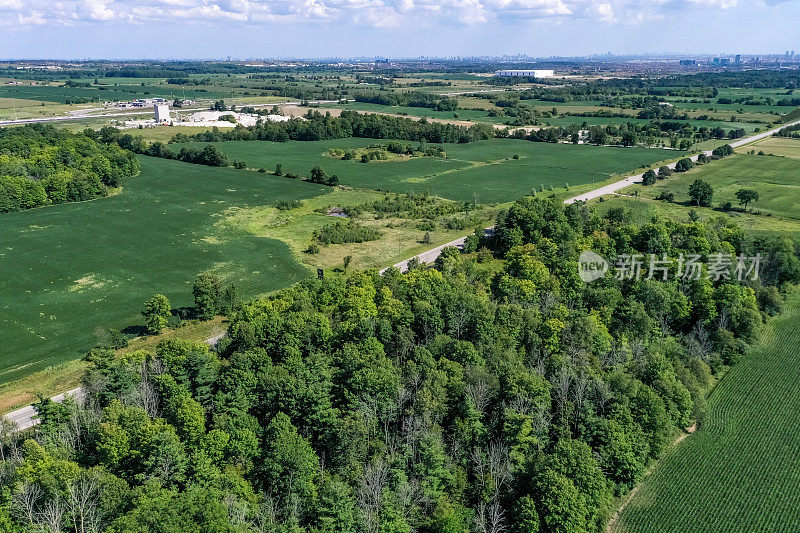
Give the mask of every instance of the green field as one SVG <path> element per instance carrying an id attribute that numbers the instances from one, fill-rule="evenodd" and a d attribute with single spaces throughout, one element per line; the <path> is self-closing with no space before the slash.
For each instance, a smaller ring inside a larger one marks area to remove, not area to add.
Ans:
<path id="1" fill-rule="evenodd" d="M 58 205 L 25 212 L 0 214 L 3 231 L 0 237 L 0 343 L 4 351 L 0 363 L 0 383 L 78 357 L 96 342 L 94 328 L 122 328 L 142 322 L 138 313 L 146 299 L 159 291 L 167 295 L 175 308 L 192 304 L 191 283 L 198 272 L 209 270 L 238 285 L 244 297 L 290 285 L 309 274 L 283 242 L 261 237 L 219 222 L 231 208 L 273 204 L 282 200 L 309 198 L 330 191 L 327 187 L 239 170 L 214 168 L 142 157 L 142 174 L 123 182 L 124 190 L 118 195 L 89 202 Z"/>
<path id="2" fill-rule="evenodd" d="M 458 120 L 466 120 L 478 122 L 482 122 L 502 124 L 511 119 L 511 117 L 502 116 L 488 117 L 486 111 L 477 110 L 461 109 L 455 112 L 451 111 L 439 111 L 432 109 L 423 107 L 393 106 L 361 102 L 352 102 L 354 103 L 341 104 L 337 103 L 320 105 L 320 109 L 331 108 L 353 110 L 361 112 L 407 115 L 414 117 L 422 117 L 439 119 Z"/>
<path id="3" fill-rule="evenodd" d="M 676 202 L 689 202 L 688 188 L 695 179 L 701 179 L 711 184 L 714 189 L 713 205 L 716 206 L 729 201 L 735 206 L 739 204 L 734 194 L 741 188 L 755 189 L 760 194 L 759 201 L 749 206 L 750 210 L 793 219 L 800 219 L 800 213 L 797 208 L 800 203 L 800 161 L 790 158 L 736 154 L 727 158 L 704 165 L 682 174 L 674 174 L 667 179 L 648 187 L 636 185 L 621 192 L 629 194 L 636 189 L 645 198 L 655 198 L 662 192 L 674 192 Z"/>
<path id="4" fill-rule="evenodd" d="M 747 145 L 738 149 L 738 151 L 747 152 L 753 150 L 757 153 L 762 151 L 767 154 L 800 159 L 800 139 L 777 137 L 773 136 L 757 142 Z"/>
<path id="5" fill-rule="evenodd" d="M 539 143 L 520 140 L 494 139 L 472 143 L 443 145 L 448 158 L 414 158 L 402 161 L 374 161 L 366 164 L 355 160 L 346 161 L 324 155 L 329 148 L 356 148 L 387 143 L 386 140 L 348 138 L 326 141 L 298 141 L 283 143 L 256 141 L 234 141 L 217 143 L 219 147 L 233 158 L 246 162 L 249 167 L 273 170 L 277 162 L 282 164 L 284 172 L 290 171 L 307 176 L 313 166 L 318 164 L 329 174 L 338 174 L 341 183 L 356 187 L 388 190 L 394 192 L 423 192 L 460 201 L 472 201 L 477 197 L 479 203 L 500 203 L 514 200 L 542 186 L 560 188 L 605 180 L 612 175 L 635 170 L 641 166 L 676 157 L 682 153 L 671 150 L 636 148 L 621 148 Z M 171 145 L 173 150 L 179 150 L 181 145 Z"/>
<path id="6" fill-rule="evenodd" d="M 760 344 L 722 380 L 710 398 L 707 418 L 702 426 L 662 460 L 621 513 L 614 531 L 663 533 L 693 531 L 713 532 L 800 531 L 800 462 L 797 457 L 800 452 L 800 397 L 797 393 L 797 384 L 800 379 L 797 347 L 800 340 L 800 297 L 795 294 L 787 304 L 785 313 L 767 326 Z"/>

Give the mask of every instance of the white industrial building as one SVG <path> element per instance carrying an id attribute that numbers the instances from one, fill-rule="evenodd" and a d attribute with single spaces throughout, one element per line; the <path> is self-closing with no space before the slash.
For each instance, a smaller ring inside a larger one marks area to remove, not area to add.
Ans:
<path id="1" fill-rule="evenodd" d="M 157 123 L 170 122 L 171 121 L 169 107 L 167 104 L 154 104 L 155 120 Z"/>
<path id="2" fill-rule="evenodd" d="M 495 71 L 495 77 L 522 77 L 545 78 L 554 77 L 554 69 L 547 70 L 537 69 L 535 70 L 499 70 Z"/>

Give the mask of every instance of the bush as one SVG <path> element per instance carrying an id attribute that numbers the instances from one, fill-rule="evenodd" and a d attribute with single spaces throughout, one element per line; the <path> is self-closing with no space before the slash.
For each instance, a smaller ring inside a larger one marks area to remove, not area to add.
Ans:
<path id="1" fill-rule="evenodd" d="M 657 176 L 655 172 L 651 169 L 646 171 L 643 175 L 642 184 L 648 186 L 653 184 L 656 182 Z"/>
<path id="2" fill-rule="evenodd" d="M 337 222 L 327 225 L 315 231 L 314 236 L 321 244 L 327 244 L 360 243 L 379 239 L 381 234 L 375 229 L 362 226 L 352 221 L 337 221 Z"/>
<path id="3" fill-rule="evenodd" d="M 665 165 L 660 167 L 658 173 L 658 179 L 665 179 L 671 175 L 672 173 L 672 169 Z"/>
<path id="4" fill-rule="evenodd" d="M 283 211 L 288 210 L 295 209 L 301 207 L 304 203 L 300 200 L 285 200 L 287 201 L 282 201 L 277 204 L 276 208 Z"/>
<path id="5" fill-rule="evenodd" d="M 728 156 L 734 154 L 733 148 L 728 144 L 723 145 L 712 150 L 712 155 L 716 156 L 720 158 Z"/>
<path id="6" fill-rule="evenodd" d="M 685 172 L 691 169 L 694 165 L 690 158 L 683 158 L 677 162 L 675 169 L 678 172 Z"/>
<path id="7" fill-rule="evenodd" d="M 656 199 L 668 202 L 673 202 L 674 200 L 674 193 L 670 192 L 661 192 Z"/>

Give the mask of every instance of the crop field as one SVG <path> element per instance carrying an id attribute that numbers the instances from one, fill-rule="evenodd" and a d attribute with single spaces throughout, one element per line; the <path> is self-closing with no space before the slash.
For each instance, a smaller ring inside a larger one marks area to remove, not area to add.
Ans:
<path id="1" fill-rule="evenodd" d="M 308 275 L 308 270 L 298 263 L 287 244 L 223 224 L 216 224 L 230 209 L 261 205 L 273 205 L 279 201 L 310 198 L 328 192 L 330 188 L 241 170 L 213 168 L 165 160 L 142 158 L 142 174 L 124 181 L 122 193 L 107 198 L 0 215 L 0 297 L 0 344 L 3 348 L 0 364 L 0 383 L 76 358 L 95 343 L 94 328 L 122 328 L 142 322 L 139 313 L 146 298 L 163 291 L 175 308 L 192 304 L 191 285 L 197 272 L 212 271 L 238 286 L 243 296 L 250 296 L 290 285 Z"/>
<path id="2" fill-rule="evenodd" d="M 797 499 L 800 494 L 800 416 L 800 397 L 797 393 L 800 370 L 797 359 L 797 347 L 800 342 L 800 297 L 796 293 L 787 304 L 784 314 L 768 324 L 759 345 L 722 380 L 710 398 L 707 418 L 700 428 L 664 457 L 621 513 L 615 531 L 633 533 L 662 533 L 696 531 L 729 533 L 759 531 L 800 531 L 800 506 Z"/>
<path id="3" fill-rule="evenodd" d="M 102 101 L 127 100 L 157 97 L 169 98 L 177 96 L 196 99 L 201 98 L 218 98 L 231 97 L 231 91 L 223 92 L 214 89 L 206 90 L 194 88 L 185 88 L 181 86 L 159 85 L 107 85 L 88 87 L 74 87 L 50 85 L 38 85 L 36 86 L 6 86 L 0 87 L 0 98 L 11 98 L 63 103 L 70 99 L 74 100 L 78 98 L 98 98 Z"/>
<path id="4" fill-rule="evenodd" d="M 767 154 L 772 154 L 778 156 L 800 159 L 800 139 L 786 138 L 772 136 L 758 142 L 747 145 L 738 149 L 738 151 L 747 152 L 755 149 L 756 153 L 762 151 Z"/>
<path id="5" fill-rule="evenodd" d="M 743 154 L 736 155 L 701 166 L 682 174 L 674 174 L 667 179 L 647 187 L 639 185 L 632 186 L 623 192 L 638 190 L 640 195 L 650 198 L 655 198 L 662 192 L 673 192 L 676 202 L 689 202 L 688 189 L 695 179 L 705 180 L 714 188 L 713 205 L 716 206 L 729 201 L 735 206 L 739 204 L 734 194 L 741 188 L 755 189 L 760 194 L 760 200 L 748 206 L 750 210 L 792 219 L 800 219 L 800 212 L 796 209 L 800 202 L 800 161 L 789 158 Z"/>
<path id="6" fill-rule="evenodd" d="M 307 176 L 314 165 L 319 165 L 329 174 L 337 174 L 342 184 L 363 188 L 379 189 L 402 193 L 426 193 L 460 201 L 473 201 L 477 197 L 478 203 L 501 203 L 514 200 L 536 188 L 558 188 L 602 181 L 613 175 L 635 170 L 640 167 L 681 156 L 681 151 L 639 148 L 620 148 L 541 143 L 507 139 L 492 139 L 473 143 L 441 145 L 447 153 L 447 159 L 428 157 L 394 161 L 377 161 L 362 163 L 356 160 L 343 160 L 324 155 L 331 148 L 355 148 L 384 144 L 386 140 L 352 138 L 324 141 L 298 141 L 283 143 L 256 141 L 239 141 L 221 142 L 216 145 L 231 157 L 246 162 L 250 168 L 263 167 L 271 172 L 279 162 L 284 170 Z M 171 145 L 174 151 L 183 145 Z M 205 143 L 193 143 L 195 147 Z"/>
<path id="7" fill-rule="evenodd" d="M 335 103 L 321 105 L 321 109 L 328 108 L 345 109 L 363 112 L 396 114 L 401 115 L 407 115 L 413 117 L 421 117 L 441 119 L 454 119 L 501 124 L 510 119 L 510 117 L 501 116 L 489 117 L 486 111 L 463 109 L 456 111 L 438 111 L 430 108 L 422 107 L 398 106 L 391 106 L 362 102 L 354 102 L 345 104 Z"/>

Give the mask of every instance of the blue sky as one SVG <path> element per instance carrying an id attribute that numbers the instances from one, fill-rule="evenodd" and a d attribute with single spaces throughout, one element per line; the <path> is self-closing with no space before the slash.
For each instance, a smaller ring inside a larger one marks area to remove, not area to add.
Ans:
<path id="1" fill-rule="evenodd" d="M 186 58 L 255 57 L 410 56 L 493 55 L 522 52 L 532 56 L 562 56 L 598 53 L 772 53 L 795 49 L 800 54 L 800 0 L 443 0 L 31 0 L 0 0 L 0 58 Z"/>

